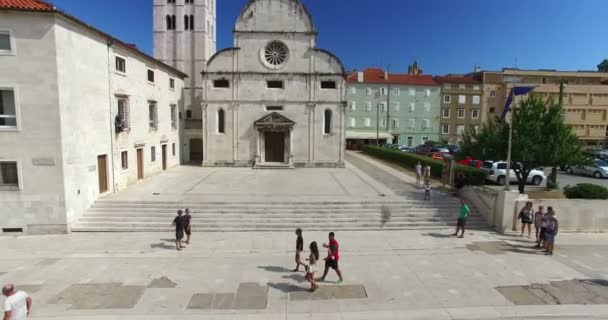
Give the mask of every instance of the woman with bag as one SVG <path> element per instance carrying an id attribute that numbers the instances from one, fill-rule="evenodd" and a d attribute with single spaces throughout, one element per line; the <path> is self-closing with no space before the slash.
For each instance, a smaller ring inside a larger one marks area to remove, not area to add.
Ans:
<path id="1" fill-rule="evenodd" d="M 521 235 L 523 238 L 524 234 L 525 228 L 527 225 L 528 231 L 528 238 L 532 237 L 531 236 L 531 226 L 534 221 L 534 216 L 533 203 L 529 201 L 525 203 L 525 205 L 520 212 L 518 216 L 518 220 L 521 220 L 522 224 Z"/>

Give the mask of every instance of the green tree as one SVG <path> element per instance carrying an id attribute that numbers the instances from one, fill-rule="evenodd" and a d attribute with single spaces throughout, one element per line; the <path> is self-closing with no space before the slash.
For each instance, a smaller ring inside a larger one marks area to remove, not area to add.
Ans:
<path id="1" fill-rule="evenodd" d="M 608 72 L 608 59 L 604 59 L 597 67 L 599 72 Z"/>
<path id="2" fill-rule="evenodd" d="M 580 144 L 577 137 L 572 128 L 564 123 L 562 106 L 534 96 L 523 100 L 517 108 L 513 108 L 512 166 L 517 178 L 519 192 L 524 194 L 526 182 L 531 170 L 544 166 L 560 166 L 582 164 L 588 161 L 581 152 Z M 475 158 L 492 160 L 507 159 L 507 153 L 509 129 L 509 125 L 499 118 L 495 118 L 481 126 L 477 132 L 473 129 L 467 130 L 463 136 L 462 148 L 464 153 Z"/>

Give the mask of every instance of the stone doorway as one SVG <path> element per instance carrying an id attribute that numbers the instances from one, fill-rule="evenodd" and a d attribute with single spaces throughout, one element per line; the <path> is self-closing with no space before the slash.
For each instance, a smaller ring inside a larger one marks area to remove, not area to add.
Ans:
<path id="1" fill-rule="evenodd" d="M 270 163 L 285 163 L 285 132 L 279 132 L 267 131 L 264 132 L 265 154 L 265 162 Z"/>
<path id="2" fill-rule="evenodd" d="M 256 135 L 256 147 L 255 168 L 293 168 L 293 150 L 292 143 L 293 127 L 295 122 L 276 112 L 273 112 L 255 122 L 254 124 Z"/>

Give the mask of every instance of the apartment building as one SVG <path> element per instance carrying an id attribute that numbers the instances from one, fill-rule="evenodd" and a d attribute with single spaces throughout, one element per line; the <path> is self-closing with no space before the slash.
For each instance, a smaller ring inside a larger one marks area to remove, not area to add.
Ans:
<path id="1" fill-rule="evenodd" d="M 397 143 L 414 147 L 427 141 L 439 139 L 440 86 L 430 75 L 417 75 L 389 73 L 381 69 L 369 68 L 362 71 L 350 73 L 347 78 L 346 92 L 347 106 L 346 126 L 347 148 L 354 149 L 366 144 L 374 144 L 378 136 L 379 143 Z"/>
<path id="2" fill-rule="evenodd" d="M 468 129 L 472 127 L 477 129 L 481 123 L 482 104 L 481 104 L 483 93 L 482 86 L 482 82 L 472 77 L 451 75 L 452 76 L 438 76 L 434 78 L 441 86 L 440 136 L 441 141 L 446 141 L 453 144 L 460 142 L 463 133 Z"/>
<path id="3" fill-rule="evenodd" d="M 522 85 L 535 85 L 534 94 L 556 102 L 559 101 L 560 89 L 560 83 L 565 84 L 562 96 L 566 113 L 566 123 L 572 125 L 576 133 L 582 142 L 586 144 L 604 144 L 608 137 L 608 72 L 582 71 L 532 70 L 526 70 L 506 68 L 501 71 L 485 71 L 476 73 L 471 76 L 483 82 L 482 122 L 502 114 L 506 97 L 513 86 Z"/>
<path id="4" fill-rule="evenodd" d="M 68 232 L 71 224 L 98 198 L 161 172 L 179 164 L 178 106 L 185 74 L 153 58 L 129 45 L 42 1 L 34 0 L 11 1 L 0 0 L 0 204 L 0 227 L 3 232 L 15 231 L 33 234 Z"/>

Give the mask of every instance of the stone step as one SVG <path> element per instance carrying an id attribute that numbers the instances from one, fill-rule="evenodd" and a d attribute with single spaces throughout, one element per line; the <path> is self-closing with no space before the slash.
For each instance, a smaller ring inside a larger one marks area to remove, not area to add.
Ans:
<path id="1" fill-rule="evenodd" d="M 362 212 L 349 214 L 345 213 L 324 213 L 310 211 L 306 213 L 277 213 L 273 214 L 267 213 L 211 213 L 203 214 L 197 213 L 192 216 L 192 220 L 203 219 L 250 219 L 254 218 L 265 219 L 278 219 L 301 218 L 320 218 L 324 219 L 331 218 L 365 218 L 385 216 L 408 218 L 431 217 L 455 217 L 458 215 L 453 212 L 393 212 L 383 213 L 379 211 L 373 212 Z M 85 214 L 83 218 L 87 217 L 108 218 L 130 218 L 143 219 L 150 218 L 171 219 L 177 216 L 173 213 L 164 212 L 160 213 L 122 212 L 95 212 Z M 471 214 L 472 218 L 480 215 L 475 214 Z"/>
<path id="2" fill-rule="evenodd" d="M 302 210 L 259 210 L 218 210 L 192 211 L 192 216 L 233 216 L 237 215 L 248 216 L 254 215 L 278 217 L 285 216 L 318 215 L 352 216 L 359 215 L 376 215 L 381 214 L 404 215 L 452 215 L 457 213 L 458 209 L 436 209 L 418 208 L 407 210 L 379 209 L 353 210 L 324 210 L 320 209 Z M 157 215 L 164 216 L 174 216 L 176 211 L 148 209 L 149 210 L 134 209 L 98 210 L 89 210 L 86 215 L 124 215 L 153 216 Z M 476 210 L 471 212 L 476 215 Z"/>
<path id="3" fill-rule="evenodd" d="M 279 225 L 259 224 L 215 225 L 197 226 L 193 232 L 220 232 L 243 231 L 292 231 L 297 227 L 310 231 L 337 230 L 399 230 L 422 229 L 442 229 L 454 227 L 456 223 L 418 223 L 396 224 L 387 223 L 383 225 L 378 223 L 370 224 L 359 224 L 337 225 L 321 223 L 317 224 L 304 224 L 300 225 L 284 224 Z M 151 231 L 174 232 L 176 228 L 162 224 L 118 224 L 94 224 L 80 223 L 72 227 L 72 232 L 98 232 L 111 231 L 138 232 Z M 484 223 L 470 223 L 466 225 L 468 229 L 487 229 Z"/>
<path id="4" fill-rule="evenodd" d="M 219 218 L 193 219 L 191 224 L 226 223 L 271 222 L 300 223 L 321 222 L 330 221 L 336 223 L 380 222 L 384 219 L 380 216 L 358 217 L 319 217 L 315 216 L 311 217 L 288 217 L 279 219 L 259 217 L 249 217 Z M 172 217 L 99 217 L 85 216 L 78 221 L 83 222 L 149 222 L 168 223 L 172 221 Z M 421 222 L 419 221 L 433 222 L 456 221 L 457 216 L 429 216 L 407 217 L 396 217 L 392 216 L 386 221 L 397 222 Z M 481 217 L 471 217 L 468 221 L 481 221 Z"/>
<path id="5" fill-rule="evenodd" d="M 165 204 L 135 204 L 131 203 L 125 204 L 114 204 L 96 203 L 90 208 L 94 209 L 117 208 L 151 208 L 168 209 L 172 210 L 178 208 L 190 208 L 191 210 L 222 209 L 239 209 L 243 208 L 263 210 L 295 209 L 312 209 L 316 208 L 337 209 L 342 209 L 346 210 L 351 209 L 380 208 L 380 207 L 397 208 L 415 208 L 419 207 L 440 208 L 458 208 L 459 206 L 454 204 L 446 203 L 419 202 L 410 204 L 351 204 L 347 205 L 323 204 L 317 204 L 279 205 L 265 205 L 257 204 L 253 205 L 249 204 L 213 205 Z"/>
<path id="6" fill-rule="evenodd" d="M 423 200 L 421 195 L 420 199 L 400 200 L 389 200 L 391 199 L 373 200 L 341 201 L 328 200 L 326 201 L 286 201 L 270 199 L 263 201 L 207 201 L 203 200 L 161 201 L 154 201 L 148 200 L 144 201 L 132 200 L 108 200 L 102 199 L 95 202 L 95 204 L 118 205 L 126 205 L 130 204 L 141 205 L 163 205 L 172 206 L 178 204 L 186 204 L 194 206 L 219 206 L 234 205 L 241 206 L 245 205 L 250 206 L 295 206 L 299 205 L 310 206 L 322 206 L 329 205 L 340 206 L 379 205 L 410 205 L 420 203 L 429 203 Z M 440 203 L 457 205 L 461 204 L 457 200 L 447 199 L 437 199 L 430 202 L 440 204 Z"/>

